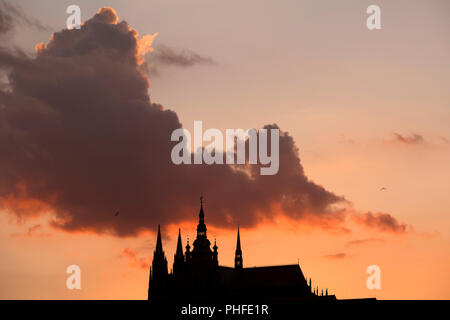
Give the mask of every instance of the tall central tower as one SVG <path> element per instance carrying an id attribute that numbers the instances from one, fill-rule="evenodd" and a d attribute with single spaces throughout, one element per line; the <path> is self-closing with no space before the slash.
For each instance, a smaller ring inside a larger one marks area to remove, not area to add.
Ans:
<path id="1" fill-rule="evenodd" d="M 207 237 L 207 230 L 205 222 L 205 215 L 203 207 L 203 199 L 201 196 L 200 201 L 199 221 L 197 228 L 197 236 L 193 244 L 193 249 L 188 267 L 192 282 L 191 291 L 193 292 L 194 296 L 208 298 L 216 289 L 218 272 L 217 245 L 214 249 L 214 253 L 211 249 L 211 244 Z"/>
<path id="2" fill-rule="evenodd" d="M 210 246 L 210 242 L 207 238 L 207 229 L 206 225 L 204 221 L 205 215 L 203 209 L 203 197 L 200 197 L 200 203 L 201 205 L 199 215 L 199 222 L 197 228 L 197 237 L 193 244 L 194 248 L 192 254 L 192 258 L 195 259 L 207 260 L 212 259 L 212 252 Z"/>

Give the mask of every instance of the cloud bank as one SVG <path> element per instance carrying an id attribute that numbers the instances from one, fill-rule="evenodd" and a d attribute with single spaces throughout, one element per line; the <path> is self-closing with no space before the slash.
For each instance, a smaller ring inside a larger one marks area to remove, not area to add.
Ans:
<path id="1" fill-rule="evenodd" d="M 143 56 L 150 51 L 155 34 L 142 37 L 124 21 L 120 21 L 112 8 L 102 8 L 78 29 L 57 31 L 47 43 L 36 46 L 36 55 L 31 57 L 6 47 L 0 47 L 0 69 L 8 75 L 9 88 L 0 90 L 0 208 L 23 219 L 49 212 L 54 227 L 69 231 L 109 232 L 119 236 L 133 236 L 144 230 L 155 230 L 157 223 L 165 225 L 191 219 L 198 213 L 198 198 L 201 193 L 205 194 L 207 222 L 218 227 L 231 228 L 238 222 L 244 227 L 251 227 L 263 220 L 272 220 L 278 213 L 297 220 L 307 219 L 321 225 L 342 227 L 348 215 L 343 208 L 348 201 L 308 179 L 301 164 L 293 138 L 286 132 L 280 131 L 280 169 L 276 176 L 261 176 L 257 165 L 248 166 L 244 171 L 229 165 L 197 165 L 177 166 L 171 163 L 170 152 L 175 143 L 170 141 L 172 131 L 182 126 L 176 113 L 150 100 L 148 94 L 149 80 L 145 73 L 146 63 Z M 356 217 L 361 224 L 384 231 L 404 232 L 403 226 L 388 214 L 368 214 Z M 265 128 L 279 128 L 275 123 Z M 113 216 L 119 210 L 120 216 Z"/>

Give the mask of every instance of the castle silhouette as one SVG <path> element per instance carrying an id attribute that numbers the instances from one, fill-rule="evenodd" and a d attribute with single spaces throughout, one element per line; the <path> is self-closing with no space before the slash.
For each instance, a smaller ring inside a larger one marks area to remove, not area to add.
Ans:
<path id="1" fill-rule="evenodd" d="M 205 222 L 205 216 L 203 208 L 202 198 L 200 198 L 199 222 L 197 228 L 197 236 L 194 242 L 192 251 L 188 241 L 184 254 L 181 239 L 181 230 L 179 230 L 176 252 L 174 258 L 172 273 L 168 273 L 168 265 L 162 245 L 160 226 L 158 226 L 157 241 L 149 277 L 148 299 L 152 301 L 170 301 L 186 299 L 195 300 L 228 299 L 235 299 L 246 298 L 272 300 L 306 300 L 310 299 L 331 300 L 337 299 L 334 295 L 328 295 L 328 290 L 319 293 L 318 287 L 312 288 L 310 277 L 308 284 L 299 265 L 287 265 L 244 268 L 240 237 L 239 226 L 237 232 L 237 241 L 235 255 L 235 268 L 220 266 L 218 260 L 218 248 L 215 241 L 211 251 L 211 244 L 207 237 L 207 228 Z"/>

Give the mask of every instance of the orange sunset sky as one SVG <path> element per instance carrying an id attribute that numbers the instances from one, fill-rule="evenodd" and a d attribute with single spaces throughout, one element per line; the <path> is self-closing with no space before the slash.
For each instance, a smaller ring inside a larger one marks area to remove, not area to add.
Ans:
<path id="1" fill-rule="evenodd" d="M 339 299 L 365 297 L 384 299 L 450 299 L 450 41 L 450 3 L 444 0 L 308 1 L 158 1 L 143 0 L 79 1 L 84 31 L 75 36 L 65 29 L 69 1 L 46 0 L 42 1 L 20 0 L 14 12 L 9 1 L 0 6 L 8 18 L 0 28 L 0 293 L 0 299 L 147 299 L 149 267 L 155 245 L 157 225 L 161 222 L 164 250 L 171 267 L 180 226 L 183 244 L 195 237 L 200 193 L 203 197 L 209 240 L 217 239 L 220 265 L 233 266 L 237 227 L 240 223 L 244 267 L 299 263 L 305 276 L 321 289 L 327 289 Z M 276 123 L 286 135 L 286 157 L 275 180 L 247 179 L 228 169 L 187 169 L 178 167 L 175 174 L 154 159 L 171 142 L 166 130 L 181 125 L 193 132 L 193 120 L 202 120 L 204 128 L 257 128 Z M 382 30 L 369 31 L 366 26 L 366 8 L 373 3 L 381 7 Z M 82 290 L 66 289 L 66 267 L 76 264 L 81 268 Z M 381 290 L 368 290 L 366 269 L 370 264 L 381 267 Z M 165 181 L 166 174 L 180 178 L 176 185 Z M 155 129 L 145 130 L 147 116 Z M 152 104 L 143 97 L 147 92 Z M 288 207 L 286 198 L 295 203 Z"/>

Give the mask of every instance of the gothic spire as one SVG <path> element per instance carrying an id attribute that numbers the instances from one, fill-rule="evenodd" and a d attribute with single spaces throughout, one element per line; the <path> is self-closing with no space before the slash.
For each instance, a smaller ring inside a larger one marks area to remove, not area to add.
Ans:
<path id="1" fill-rule="evenodd" d="M 154 251 L 158 252 L 162 252 L 163 251 L 162 246 L 161 234 L 160 230 L 160 226 L 158 223 L 158 233 L 157 237 L 156 250 Z"/>
<path id="2" fill-rule="evenodd" d="M 218 247 L 216 243 L 216 239 L 214 239 L 213 254 L 213 261 L 215 266 L 218 266 Z"/>
<path id="3" fill-rule="evenodd" d="M 205 215 L 203 209 L 203 196 L 201 196 L 200 199 L 200 205 L 201 205 L 199 213 L 199 222 L 197 228 L 197 240 L 198 238 L 202 238 L 206 239 L 206 233 L 207 229 L 204 220 Z"/>
<path id="4" fill-rule="evenodd" d="M 200 196 L 200 202 L 201 206 L 199 214 L 199 220 L 201 221 L 203 220 L 204 222 L 204 218 L 203 203 L 203 196 Z"/>
<path id="5" fill-rule="evenodd" d="M 240 234 L 239 225 L 238 227 L 237 242 L 236 248 L 236 252 L 239 252 L 237 251 L 241 252 L 240 236 Z"/>
<path id="6" fill-rule="evenodd" d="M 237 242 L 236 246 L 235 257 L 235 268 L 238 269 L 242 269 L 243 266 L 241 246 L 240 241 L 240 234 L 239 225 L 238 227 Z"/>
<path id="7" fill-rule="evenodd" d="M 182 273 L 184 262 L 184 258 L 182 245 L 181 238 L 181 230 L 179 227 L 179 231 L 178 238 L 176 252 L 174 256 L 173 269 L 173 273 L 176 277 L 177 276 L 181 273 Z"/>
<path id="8" fill-rule="evenodd" d="M 181 238 L 181 229 L 179 228 L 178 240 L 177 243 L 176 254 L 179 255 L 183 255 L 182 243 Z"/>
<path id="9" fill-rule="evenodd" d="M 190 259 L 191 255 L 190 247 L 191 248 L 189 244 L 189 235 L 187 238 L 187 244 L 185 248 L 186 248 L 185 254 L 186 260 L 187 263 Z"/>
<path id="10" fill-rule="evenodd" d="M 164 251 L 163 250 L 161 236 L 160 225 L 158 225 L 158 231 L 156 247 L 153 255 L 152 268 L 152 280 L 159 279 L 158 281 L 163 279 L 167 276 L 168 272 L 167 266 L 167 262 Z"/>

